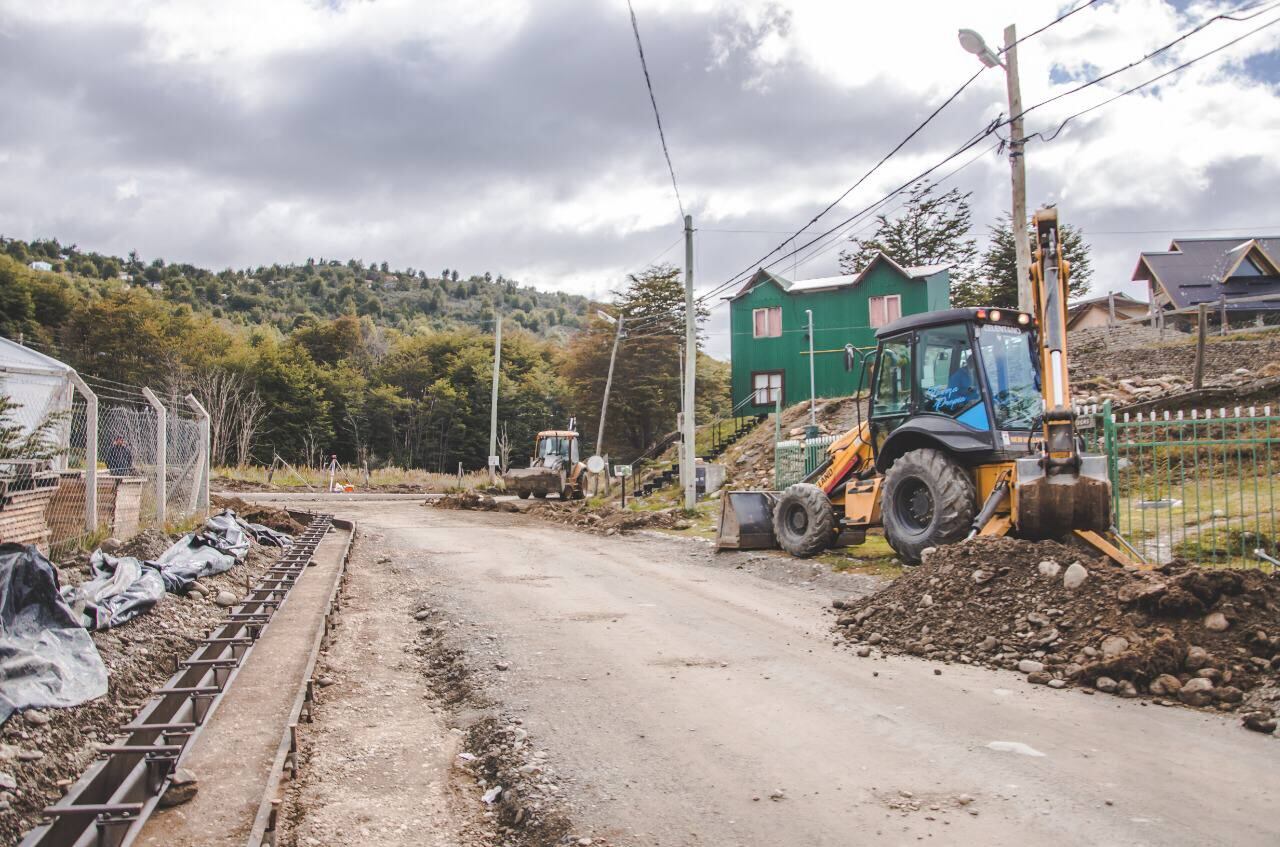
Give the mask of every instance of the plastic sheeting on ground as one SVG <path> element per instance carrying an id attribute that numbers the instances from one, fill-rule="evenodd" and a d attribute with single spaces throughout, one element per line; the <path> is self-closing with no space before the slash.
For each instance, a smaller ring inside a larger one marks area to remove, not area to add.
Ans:
<path id="1" fill-rule="evenodd" d="M 107 629 L 122 624 L 147 611 L 164 597 L 166 588 L 159 569 L 132 557 L 112 557 L 98 550 L 91 555 L 90 564 L 94 577 L 90 580 L 74 587 L 69 586 L 62 589 L 62 598 L 80 616 L 85 628 L 95 630 Z"/>
<path id="2" fill-rule="evenodd" d="M 245 557 L 251 545 L 250 537 L 241 526 L 233 511 L 227 510 L 208 519 L 200 532 L 184 536 L 155 561 L 167 591 L 184 595 L 198 578 L 226 572 Z"/>
<path id="3" fill-rule="evenodd" d="M 32 708 L 75 706 L 107 693 L 107 670 L 88 632 L 60 596 L 57 573 L 50 562 L 35 547 L 15 544 L 0 544 L 0 723 L 6 721 L 14 711 Z"/>
<path id="4" fill-rule="evenodd" d="M 258 543 L 276 546 L 282 548 L 287 548 L 293 545 L 293 536 L 258 523 L 253 523 L 237 518 L 239 524 L 249 532 Z"/>

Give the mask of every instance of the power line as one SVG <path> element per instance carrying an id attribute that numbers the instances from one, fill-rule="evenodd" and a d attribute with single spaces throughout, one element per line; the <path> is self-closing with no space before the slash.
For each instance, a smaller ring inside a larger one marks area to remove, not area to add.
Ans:
<path id="1" fill-rule="evenodd" d="M 636 16 L 630 0 L 628 0 L 628 7 L 635 40 L 646 85 L 650 98 L 663 152 L 669 171 L 680 214 L 681 220 L 685 218 L 685 213 L 664 132 L 644 53 Z"/>
<path id="2" fill-rule="evenodd" d="M 1272 3 L 1265 8 L 1244 17 L 1235 16 L 1255 8 L 1262 3 L 1255 2 L 1229 12 L 1211 17 L 1172 41 L 1161 46 L 1135 61 L 1086 82 L 1069 90 L 1050 97 L 1023 110 L 1018 117 L 1024 117 L 1032 111 L 1046 105 L 1095 85 L 1146 62 L 1165 52 L 1216 22 L 1226 20 L 1241 22 L 1251 20 L 1277 7 L 1280 3 Z"/>

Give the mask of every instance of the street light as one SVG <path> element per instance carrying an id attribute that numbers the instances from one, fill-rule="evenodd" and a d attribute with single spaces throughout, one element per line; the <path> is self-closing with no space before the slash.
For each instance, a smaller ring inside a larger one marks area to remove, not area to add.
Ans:
<path id="1" fill-rule="evenodd" d="M 958 31 L 959 41 L 963 49 L 977 56 L 984 65 L 989 68 L 1003 66 L 994 52 L 990 49 L 981 35 L 972 29 L 963 28 Z"/>
<path id="2" fill-rule="evenodd" d="M 1017 40 L 1015 27 L 1011 25 L 1004 30 L 1004 62 L 993 52 L 980 34 L 971 29 L 959 29 L 958 38 L 963 49 L 977 56 L 986 68 L 1002 67 L 1006 74 L 1009 113 L 1010 139 L 1009 143 L 1012 187 L 1012 228 L 1015 245 L 1017 273 L 1018 309 L 1028 313 L 1036 309 L 1031 297 L 1030 274 L 1031 253 L 1027 233 L 1024 140 L 1023 135 L 1022 106 L 1017 59 Z"/>

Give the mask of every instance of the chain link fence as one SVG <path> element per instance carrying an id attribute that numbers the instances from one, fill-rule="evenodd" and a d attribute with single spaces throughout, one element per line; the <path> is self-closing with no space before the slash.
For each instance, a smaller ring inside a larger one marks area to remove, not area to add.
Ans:
<path id="1" fill-rule="evenodd" d="M 81 375 L 52 359 L 0 338 L 0 397 L 5 402 L 0 427 L 0 540 L 33 543 L 54 554 L 91 546 L 109 535 L 124 540 L 149 527 L 171 527 L 208 513 L 209 435 L 207 416 L 193 397 L 160 399 L 148 389 Z"/>

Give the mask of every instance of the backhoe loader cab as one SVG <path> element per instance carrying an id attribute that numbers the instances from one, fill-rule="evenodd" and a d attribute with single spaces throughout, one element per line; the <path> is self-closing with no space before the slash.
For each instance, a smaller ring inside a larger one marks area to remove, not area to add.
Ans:
<path id="1" fill-rule="evenodd" d="M 544 498 L 550 494 L 558 494 L 561 499 L 582 499 L 585 495 L 584 485 L 587 474 L 579 453 L 579 435 L 570 419 L 570 428 L 565 430 L 547 430 L 537 434 L 533 452 L 527 468 L 511 468 L 502 476 L 507 491 L 517 494 L 522 500 L 531 497 Z"/>
<path id="2" fill-rule="evenodd" d="M 863 361 L 857 392 L 870 385 L 869 415 L 829 446 L 826 461 L 804 480 L 781 492 L 729 492 L 724 494 L 718 547 L 779 547 L 796 556 L 811 556 L 835 544 L 860 542 L 869 527 L 882 526 L 889 543 L 906 563 L 918 563 L 925 549 L 980 534 L 1049 538 L 1074 534 L 1116 559 L 1127 557 L 1104 537 L 1110 527 L 1110 488 L 1105 457 L 1085 454 L 1076 435 L 1066 367 L 1065 298 L 1069 269 L 1058 248 L 1056 209 L 1044 209 L 1036 214 L 1037 242 L 1032 277 L 1035 314 L 996 308 L 955 309 L 904 317 L 877 330 L 877 351 Z"/>

